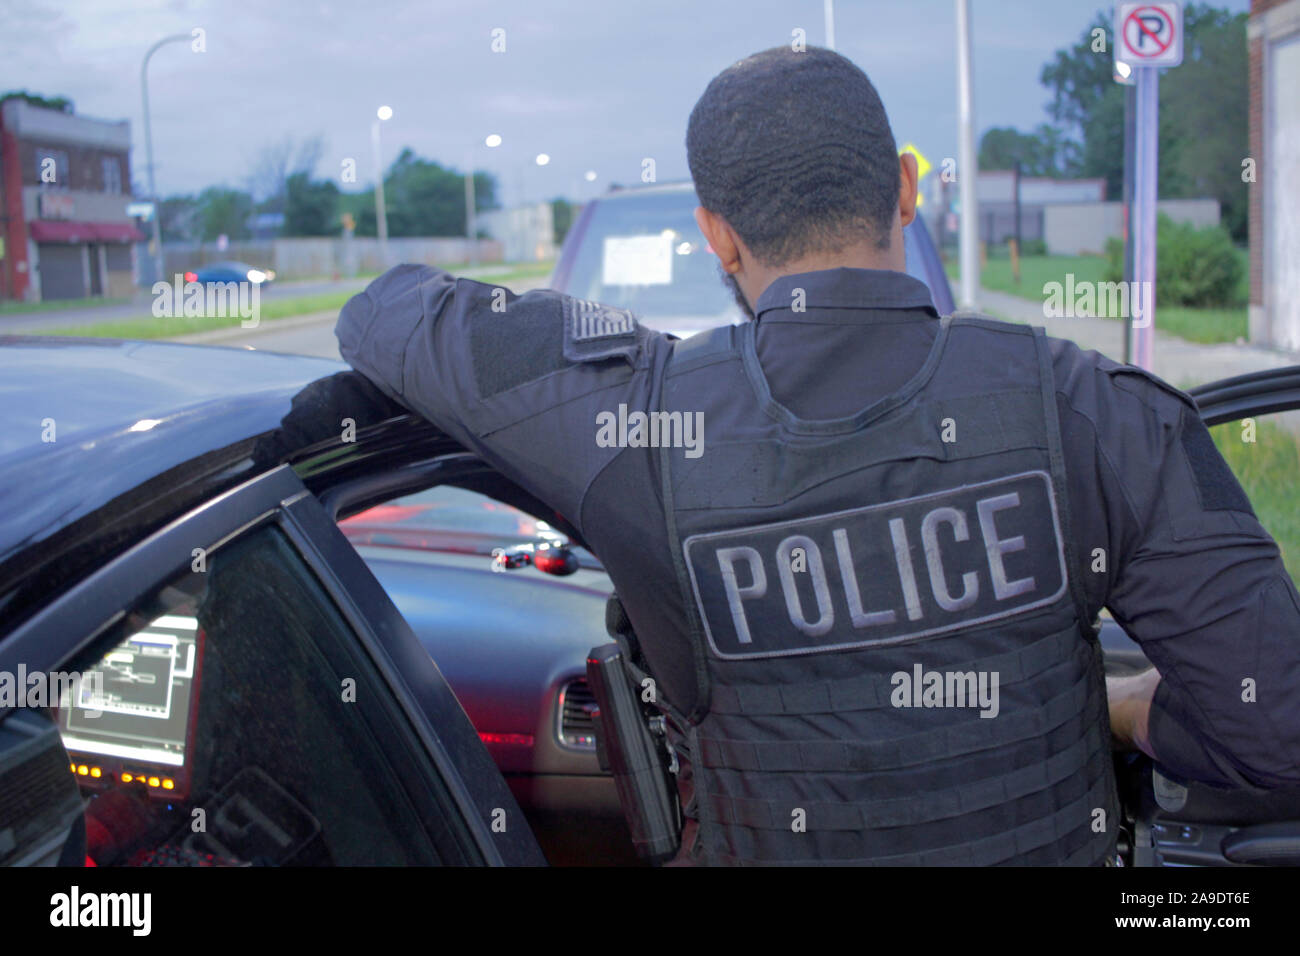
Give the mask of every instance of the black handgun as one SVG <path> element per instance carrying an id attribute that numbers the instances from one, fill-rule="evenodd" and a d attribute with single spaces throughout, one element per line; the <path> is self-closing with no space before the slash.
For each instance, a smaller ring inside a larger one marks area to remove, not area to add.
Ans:
<path id="1" fill-rule="evenodd" d="M 676 854 L 680 838 L 680 826 L 675 792 L 671 789 L 660 747 L 650 729 L 625 667 L 622 648 L 616 642 L 593 648 L 587 658 L 588 681 L 599 708 L 594 718 L 598 757 L 602 768 L 613 775 L 621 805 L 638 854 L 652 863 L 662 863 Z"/>

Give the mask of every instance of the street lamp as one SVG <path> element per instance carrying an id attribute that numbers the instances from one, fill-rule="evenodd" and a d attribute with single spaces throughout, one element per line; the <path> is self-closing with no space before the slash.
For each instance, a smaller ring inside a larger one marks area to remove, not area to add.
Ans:
<path id="1" fill-rule="evenodd" d="M 376 188 L 375 192 L 377 227 L 382 262 L 385 270 L 389 267 L 388 244 L 388 234 L 384 193 L 380 138 L 380 125 L 391 118 L 393 114 L 391 107 L 384 105 L 377 109 L 377 118 L 372 124 L 372 144 L 374 164 L 376 171 Z"/>
<path id="2" fill-rule="evenodd" d="M 147 70 L 150 58 L 163 45 L 174 42 L 183 42 L 192 40 L 191 34 L 175 34 L 163 38 L 152 45 L 146 53 L 142 62 L 141 77 L 143 113 L 150 195 L 154 206 L 153 217 L 153 229 L 155 272 L 155 280 L 163 280 L 163 255 L 160 225 L 160 203 L 156 188 L 154 162 L 152 150 L 151 125 L 147 84 Z"/>
<path id="3" fill-rule="evenodd" d="M 470 250 L 470 264 L 477 264 L 477 236 L 475 208 L 476 204 L 473 165 L 473 151 L 471 148 L 466 155 L 465 191 L 466 213 L 466 232 Z M 489 134 L 484 141 L 486 147 L 495 148 L 501 145 L 502 137 L 498 134 Z"/>

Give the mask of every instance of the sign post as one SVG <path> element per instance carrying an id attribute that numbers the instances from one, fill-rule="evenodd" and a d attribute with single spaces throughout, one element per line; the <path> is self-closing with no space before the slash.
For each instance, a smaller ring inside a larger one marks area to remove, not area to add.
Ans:
<path id="1" fill-rule="evenodd" d="M 1155 319 L 1156 237 L 1156 204 L 1158 196 L 1158 106 L 1159 68 L 1177 66 L 1182 62 L 1183 40 L 1182 6 L 1180 2 L 1117 4 L 1113 43 L 1116 63 L 1126 65 L 1135 76 L 1136 97 L 1133 191 L 1129 235 L 1133 251 L 1133 279 L 1126 322 L 1129 332 L 1129 348 L 1132 364 L 1152 370 Z"/>

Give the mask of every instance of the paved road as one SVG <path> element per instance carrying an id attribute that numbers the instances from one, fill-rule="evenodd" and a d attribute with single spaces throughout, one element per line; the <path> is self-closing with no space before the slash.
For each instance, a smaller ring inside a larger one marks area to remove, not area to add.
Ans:
<path id="1" fill-rule="evenodd" d="M 189 343 L 252 348 L 260 350 L 293 353 L 341 360 L 333 330 L 339 313 L 335 310 L 303 316 L 266 322 L 259 329 L 251 330 L 234 327 L 179 337 L 173 341 Z M 511 291 L 519 293 L 532 289 L 545 287 L 548 280 L 544 278 L 514 281 L 510 285 Z"/>
<path id="2" fill-rule="evenodd" d="M 1211 345 L 1198 344 L 1157 331 L 1153 352 L 1155 373 L 1177 387 L 1185 389 L 1207 382 L 1264 369 L 1300 364 L 1300 355 L 1256 346 L 1226 343 Z M 1124 324 L 1119 321 L 1092 317 L 1044 318 L 1041 303 L 1000 292 L 981 290 L 980 309 L 1005 320 L 1044 326 L 1049 335 L 1072 340 L 1085 349 L 1094 349 L 1117 361 L 1123 361 Z"/>

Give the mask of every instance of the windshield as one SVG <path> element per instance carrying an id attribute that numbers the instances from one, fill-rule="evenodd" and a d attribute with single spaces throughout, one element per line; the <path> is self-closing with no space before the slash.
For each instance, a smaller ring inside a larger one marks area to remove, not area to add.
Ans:
<path id="1" fill-rule="evenodd" d="M 693 210 L 699 203 L 693 190 L 656 191 L 596 200 L 585 231 L 576 238 L 578 245 L 570 276 L 560 291 L 581 298 L 630 309 L 646 324 L 697 319 L 710 326 L 737 321 L 743 317 L 722 279 L 720 269 L 694 219 Z M 929 286 L 925 255 L 913 226 L 904 230 L 907 272 Z"/>
<path id="2" fill-rule="evenodd" d="M 671 319 L 686 317 L 713 319 L 716 325 L 740 318 L 740 313 L 720 277 L 716 257 L 709 252 L 692 214 L 697 202 L 693 191 L 655 192 L 596 202 L 578 249 L 566 292 L 577 297 L 630 309 L 642 320 Z"/>

